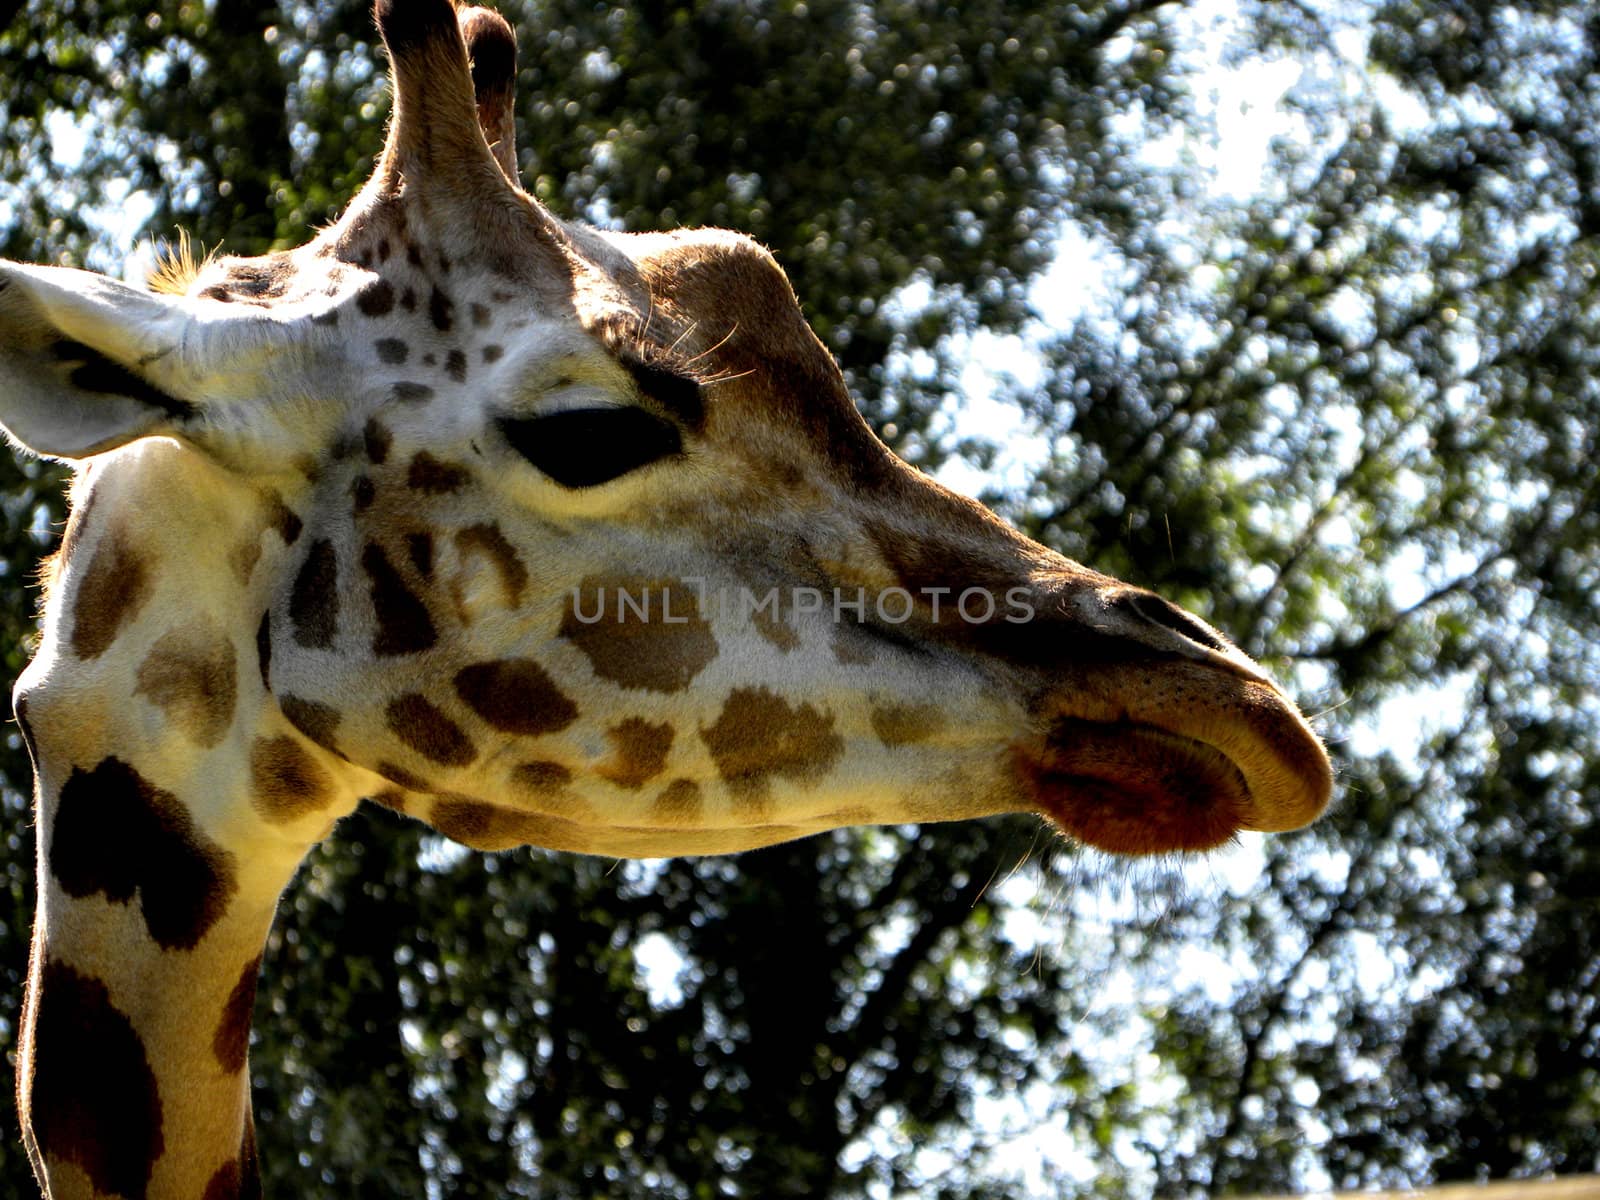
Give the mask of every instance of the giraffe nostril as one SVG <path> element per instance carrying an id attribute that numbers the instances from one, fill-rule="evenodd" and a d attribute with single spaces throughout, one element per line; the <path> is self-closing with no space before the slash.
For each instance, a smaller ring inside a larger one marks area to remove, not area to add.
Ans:
<path id="1" fill-rule="evenodd" d="M 1134 615 L 1148 623 L 1160 626 L 1177 634 L 1185 639 L 1217 653 L 1227 653 L 1232 649 L 1220 636 L 1203 623 L 1181 608 L 1151 593 L 1123 592 L 1110 603 L 1112 607 Z"/>

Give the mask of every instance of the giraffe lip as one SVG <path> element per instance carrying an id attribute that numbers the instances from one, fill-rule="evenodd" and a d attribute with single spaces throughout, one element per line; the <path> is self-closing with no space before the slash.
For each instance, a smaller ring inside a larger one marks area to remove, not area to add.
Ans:
<path id="1" fill-rule="evenodd" d="M 1252 786 L 1252 769 L 1211 742 L 1161 726 L 1130 719 L 1100 720 L 1064 717 L 1053 722 L 1043 753 L 1020 762 L 1042 814 L 1075 838 L 1108 852 L 1127 855 L 1205 851 L 1225 844 L 1243 829 L 1296 827 L 1316 815 L 1325 800 L 1302 804 L 1303 819 L 1283 820 L 1276 797 L 1265 804 Z"/>

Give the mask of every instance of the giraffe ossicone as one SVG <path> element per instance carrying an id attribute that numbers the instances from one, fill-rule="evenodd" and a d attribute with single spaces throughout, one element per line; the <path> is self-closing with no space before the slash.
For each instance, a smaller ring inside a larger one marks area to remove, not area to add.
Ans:
<path id="1" fill-rule="evenodd" d="M 511 122 L 515 38 L 501 17 L 441 0 L 378 0 L 377 19 L 390 56 L 395 106 L 379 167 L 340 221 L 298 249 L 252 259 L 216 258 L 143 291 L 84 271 L 0 263 L 0 422 L 22 447 L 79 464 L 68 532 L 51 572 L 40 648 L 14 695 L 38 774 L 39 908 L 18 1069 L 25 1141 L 50 1196 L 231 1197 L 258 1193 L 245 1053 L 256 970 L 277 897 L 307 849 L 368 797 L 487 850 L 529 843 L 586 853 L 647 856 L 740 851 L 842 825 L 947 820 L 1033 810 L 1081 840 L 1119 854 L 1206 850 L 1246 829 L 1289 830 L 1315 818 L 1331 794 L 1329 761 L 1292 702 L 1219 633 L 1175 607 L 1047 551 L 897 460 L 868 430 L 773 258 L 747 237 L 714 229 L 627 236 L 559 221 L 517 186 Z"/>

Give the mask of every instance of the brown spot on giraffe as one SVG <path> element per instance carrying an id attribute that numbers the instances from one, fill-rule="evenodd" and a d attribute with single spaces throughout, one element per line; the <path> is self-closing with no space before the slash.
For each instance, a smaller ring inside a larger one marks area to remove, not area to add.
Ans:
<path id="1" fill-rule="evenodd" d="M 98 1193 L 116 1196 L 145 1197 L 155 1162 L 165 1150 L 162 1100 L 143 1042 L 129 1018 L 112 1003 L 107 986 L 54 957 L 44 964 L 34 995 L 35 1023 L 32 1071 L 27 1095 L 22 1098 L 40 1151 L 46 1160 L 75 1165 Z"/>
<path id="2" fill-rule="evenodd" d="M 434 545 L 432 535 L 425 531 L 408 533 L 405 538 L 408 557 L 417 574 L 425 580 L 432 578 L 433 569 Z"/>
<path id="3" fill-rule="evenodd" d="M 448 295 L 435 285 L 431 291 L 429 299 L 429 316 L 434 327 L 441 332 L 449 332 L 454 326 L 454 304 Z"/>
<path id="4" fill-rule="evenodd" d="M 733 689 L 715 723 L 700 732 L 720 774 L 736 797 L 763 800 L 772 779 L 779 778 L 810 785 L 827 774 L 844 751 L 843 739 L 834 729 L 834 718 L 805 703 L 794 706 L 764 687 Z"/>
<path id="5" fill-rule="evenodd" d="M 511 770 L 508 779 L 512 792 L 524 802 L 515 811 L 525 814 L 530 807 L 540 815 L 574 821 L 594 822 L 595 809 L 568 787 L 574 773 L 562 764 L 542 760 L 518 764 Z M 536 840 L 530 833 L 525 840 Z"/>
<path id="6" fill-rule="evenodd" d="M 378 339 L 374 342 L 374 348 L 379 358 L 383 363 L 393 365 L 400 365 L 405 363 L 409 356 L 409 346 L 401 339 L 390 337 Z"/>
<path id="7" fill-rule="evenodd" d="M 74 654 L 82 660 L 94 659 L 107 650 L 123 627 L 135 618 L 148 598 L 151 589 L 146 564 L 135 550 L 122 526 L 113 525 L 102 537 L 76 590 L 72 621 L 71 642 Z"/>
<path id="8" fill-rule="evenodd" d="M 329 802 L 332 782 L 327 773 L 294 738 L 286 736 L 257 737 L 251 751 L 252 801 L 256 809 L 265 820 L 275 823 L 286 823 L 319 811 Z"/>
<path id="9" fill-rule="evenodd" d="M 271 615 L 269 610 L 263 614 L 257 629 L 256 642 L 259 674 L 263 687 L 270 690 L 271 638 Z"/>
<path id="10" fill-rule="evenodd" d="M 332 543 L 325 538 L 313 542 L 292 586 L 289 604 L 289 616 L 296 642 L 301 646 L 324 649 L 332 647 L 338 626 L 339 602 L 337 587 L 337 559 Z"/>
<path id="11" fill-rule="evenodd" d="M 430 399 L 434 394 L 434 390 L 430 385 L 409 381 L 400 381 L 392 384 L 391 395 L 396 401 L 410 403 L 418 403 Z"/>
<path id="12" fill-rule="evenodd" d="M 200 1200 L 261 1200 L 262 1194 L 255 1140 L 253 1114 L 247 1110 L 245 1127 L 237 1158 L 226 1162 L 213 1174 Z"/>
<path id="13" fill-rule="evenodd" d="M 788 653 L 800 645 L 800 638 L 797 631 L 787 618 L 784 589 L 778 588 L 769 593 L 776 598 L 772 605 L 752 606 L 750 613 L 750 624 L 761 637 L 784 653 Z"/>
<path id="14" fill-rule="evenodd" d="M 504 596 L 504 604 L 508 609 L 520 606 L 529 577 L 527 569 L 497 523 L 487 522 L 458 529 L 454 537 L 457 550 L 465 565 L 478 555 L 487 558 L 497 573 Z M 464 598 L 456 596 L 457 608 L 465 609 Z"/>
<path id="15" fill-rule="evenodd" d="M 447 355 L 445 367 L 447 374 L 456 382 L 466 382 L 468 370 L 467 360 L 464 352 L 459 349 L 451 349 Z"/>
<path id="16" fill-rule="evenodd" d="M 436 629 L 424 603 L 410 591 L 379 545 L 370 541 L 363 550 L 362 565 L 369 578 L 371 598 L 377 625 L 372 644 L 373 652 L 383 657 L 416 653 L 435 645 L 437 638 Z"/>
<path id="17" fill-rule="evenodd" d="M 259 955 L 245 965 L 227 1001 L 212 1040 L 213 1054 L 225 1073 L 233 1074 L 243 1070 L 247 1060 L 248 1044 L 254 999 L 262 960 Z"/>
<path id="18" fill-rule="evenodd" d="M 351 493 L 353 500 L 353 514 L 358 515 L 370 507 L 376 497 L 376 488 L 371 478 L 363 474 L 356 477 L 351 486 Z"/>
<path id="19" fill-rule="evenodd" d="M 625 788 L 637 789 L 664 769 L 674 736 L 673 725 L 665 723 L 653 723 L 634 716 L 606 729 L 607 738 L 612 744 L 612 757 L 596 770 L 599 775 Z"/>
<path id="20" fill-rule="evenodd" d="M 476 759 L 477 751 L 470 737 L 443 712 L 420 694 L 409 693 L 392 700 L 386 707 L 386 722 L 388 727 L 402 743 L 432 761 L 448 766 L 465 766 Z"/>
<path id="21" fill-rule="evenodd" d="M 528 659 L 505 659 L 468 665 L 455 675 L 454 684 L 457 694 L 479 716 L 494 728 L 509 733 L 532 736 L 556 732 L 569 726 L 577 717 L 577 706 L 563 693 L 540 665 Z"/>
<path id="22" fill-rule="evenodd" d="M 504 347 L 498 344 L 487 344 L 482 349 L 481 354 L 484 364 L 489 365 L 499 361 L 504 355 Z"/>
<path id="23" fill-rule="evenodd" d="M 395 303 L 395 295 L 393 287 L 387 280 L 377 279 L 362 288 L 356 296 L 357 307 L 365 315 L 371 317 L 382 316 L 392 311 Z"/>
<path id="24" fill-rule="evenodd" d="M 937 734 L 944 726 L 944 717 L 938 706 L 931 704 L 886 704 L 872 708 L 870 720 L 874 732 L 884 746 L 893 747 L 925 741 Z"/>
<path id="25" fill-rule="evenodd" d="M 137 893 L 149 936 L 167 949 L 193 949 L 223 914 L 236 889 L 233 855 L 195 828 L 189 811 L 175 796 L 150 784 L 132 766 L 110 755 L 89 772 L 75 767 L 61 790 L 48 855 L 50 870 L 67 895 L 80 899 L 100 892 L 112 903 L 128 904 Z"/>
<path id="26" fill-rule="evenodd" d="M 392 432 L 375 417 L 368 419 L 363 429 L 363 443 L 367 458 L 373 465 L 380 465 L 386 462 L 393 440 Z"/>
<path id="27" fill-rule="evenodd" d="M 240 1163 L 236 1160 L 230 1160 L 219 1167 L 208 1182 L 200 1200 L 240 1200 L 242 1179 Z"/>
<path id="28" fill-rule="evenodd" d="M 709 624 L 701 614 L 696 592 L 681 580 L 587 576 L 569 598 L 558 633 L 586 655 L 596 675 L 626 688 L 667 693 L 682 691 L 717 656 L 718 646 Z"/>
<path id="29" fill-rule="evenodd" d="M 278 698 L 281 710 L 288 721 L 311 741 L 336 755 L 340 754 L 334 737 L 342 717 L 337 709 L 321 703 L 300 698 L 291 694 L 285 694 Z"/>
<path id="30" fill-rule="evenodd" d="M 500 849 L 515 843 L 506 842 L 500 810 L 480 802 L 456 798 L 441 798 L 432 805 L 428 820 L 433 827 L 458 842 L 481 849 Z"/>
<path id="31" fill-rule="evenodd" d="M 409 465 L 407 476 L 407 484 L 411 489 L 432 495 L 448 494 L 456 492 L 471 482 L 472 477 L 469 471 L 457 464 L 441 461 L 424 449 L 416 454 Z"/>
<path id="32" fill-rule="evenodd" d="M 201 615 L 187 625 L 171 630 L 155 642 L 137 670 L 135 693 L 146 696 L 165 713 L 170 724 L 196 745 L 209 748 L 218 745 L 232 724 L 237 687 L 235 651 L 231 640 L 213 618 Z"/>
<path id="33" fill-rule="evenodd" d="M 435 801 L 429 813 L 428 823 L 452 839 L 479 850 L 497 851 L 530 844 L 575 848 L 583 842 L 573 824 L 560 818 L 534 815 L 503 808 L 465 797 L 447 796 Z"/>
<path id="34" fill-rule="evenodd" d="M 658 824 L 668 827 L 692 826 L 699 821 L 703 810 L 702 790 L 693 780 L 677 779 L 668 784 L 654 800 L 651 807 L 651 817 Z"/>
<path id="35" fill-rule="evenodd" d="M 403 768 L 384 760 L 378 760 L 373 769 L 378 775 L 408 790 L 423 793 L 429 793 L 436 790 L 429 781 Z"/>
<path id="36" fill-rule="evenodd" d="M 517 765 L 512 772 L 512 782 L 520 789 L 536 795 L 555 791 L 569 784 L 573 776 L 571 770 L 562 764 L 548 761 L 533 761 Z"/>

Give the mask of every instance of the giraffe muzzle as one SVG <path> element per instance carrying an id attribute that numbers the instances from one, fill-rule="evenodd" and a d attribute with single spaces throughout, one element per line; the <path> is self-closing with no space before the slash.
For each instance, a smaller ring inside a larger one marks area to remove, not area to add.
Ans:
<path id="1" fill-rule="evenodd" d="M 1017 754 L 1017 765 L 1041 813 L 1074 838 L 1112 853 L 1132 855 L 1205 851 L 1225 844 L 1242 831 L 1288 831 L 1308 824 L 1323 812 L 1332 794 L 1332 769 L 1320 741 L 1293 704 L 1270 682 L 1241 673 L 1230 657 L 1213 660 L 1172 660 L 1112 667 L 1059 692 L 1044 738 Z"/>

